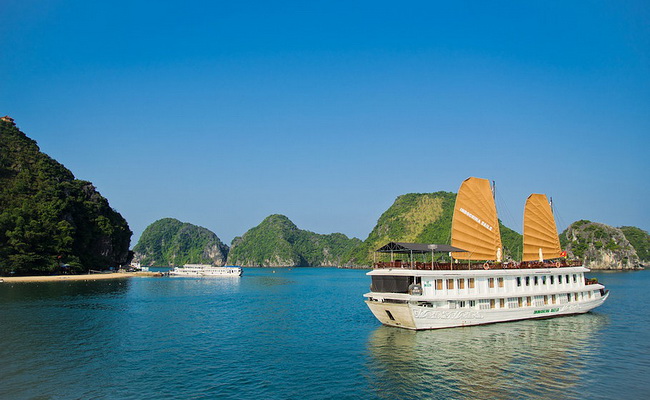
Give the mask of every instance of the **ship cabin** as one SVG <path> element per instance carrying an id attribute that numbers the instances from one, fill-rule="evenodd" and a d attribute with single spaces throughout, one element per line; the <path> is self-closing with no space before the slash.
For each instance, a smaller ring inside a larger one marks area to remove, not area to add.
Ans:
<path id="1" fill-rule="evenodd" d="M 472 308 L 478 301 L 488 303 L 492 309 L 499 303 L 501 308 L 508 307 L 536 306 L 569 302 L 599 298 L 605 295 L 603 288 L 595 279 L 586 279 L 584 273 L 589 270 L 581 266 L 558 265 L 554 263 L 477 263 L 466 262 L 460 263 L 453 259 L 445 260 L 444 253 L 466 251 L 449 245 L 391 242 L 375 251 L 385 257 L 390 253 L 390 261 L 376 261 L 374 271 L 368 273 L 372 278 L 370 301 L 405 303 L 414 295 L 423 300 L 439 300 L 443 302 L 437 306 L 448 305 L 450 299 L 460 301 L 460 307 L 466 307 L 465 302 Z M 420 305 L 435 306 L 436 302 L 427 302 Z M 518 305 L 505 305 L 514 302 Z"/>

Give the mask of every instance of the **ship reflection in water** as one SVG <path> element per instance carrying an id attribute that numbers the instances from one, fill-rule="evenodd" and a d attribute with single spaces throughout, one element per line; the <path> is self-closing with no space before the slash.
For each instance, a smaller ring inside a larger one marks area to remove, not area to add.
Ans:
<path id="1" fill-rule="evenodd" d="M 607 325 L 607 316 L 589 313 L 577 316 L 544 320 L 534 320 L 479 326 L 428 331 L 413 331 L 383 326 L 379 327 L 370 337 L 368 345 L 370 356 L 369 374 L 368 378 L 378 397 L 388 399 L 401 398 L 580 398 L 581 386 L 586 384 L 583 376 L 593 365 L 600 352 L 599 332 Z"/>

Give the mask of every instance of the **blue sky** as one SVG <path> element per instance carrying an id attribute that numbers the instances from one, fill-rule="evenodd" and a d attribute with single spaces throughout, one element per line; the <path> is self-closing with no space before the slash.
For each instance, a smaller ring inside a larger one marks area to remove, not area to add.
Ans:
<path id="1" fill-rule="evenodd" d="M 379 217 L 399 195 L 412 192 L 456 191 L 464 178 L 476 176 L 497 181 L 497 206 L 504 223 L 520 232 L 524 200 L 532 192 L 553 196 L 560 229 L 581 218 L 617 226 L 634 225 L 650 231 L 648 171 L 650 135 L 650 6 L 644 1 L 527 2 L 523 1 L 467 2 L 292 2 L 62 1 L 2 0 L 3 22 L 0 26 L 0 112 L 14 117 L 19 127 L 47 153 L 68 167 L 80 179 L 90 180 L 127 220 L 135 234 L 132 246 L 147 225 L 165 216 L 207 227 L 227 243 L 275 212 L 285 214 L 301 228 L 321 233 L 339 232 L 365 239 Z"/>

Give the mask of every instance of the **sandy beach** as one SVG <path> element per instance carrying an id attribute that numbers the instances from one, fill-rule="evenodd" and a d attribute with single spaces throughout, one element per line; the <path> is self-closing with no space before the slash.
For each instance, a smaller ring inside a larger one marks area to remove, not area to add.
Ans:
<path id="1" fill-rule="evenodd" d="M 123 279 L 142 275 L 134 273 L 111 273 L 109 274 L 93 274 L 71 275 L 38 276 L 29 276 L 7 277 L 0 277 L 0 281 L 5 283 L 26 282 L 38 282 L 61 281 L 97 280 L 110 279 Z"/>

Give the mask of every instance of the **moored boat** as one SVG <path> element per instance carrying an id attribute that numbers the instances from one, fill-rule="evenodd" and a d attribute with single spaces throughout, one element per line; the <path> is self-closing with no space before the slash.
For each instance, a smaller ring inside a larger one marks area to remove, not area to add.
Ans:
<path id="1" fill-rule="evenodd" d="M 234 266 L 219 267 L 211 265 L 201 264 L 186 264 L 181 267 L 176 267 L 169 272 L 170 275 L 179 276 L 241 276 L 243 272 L 242 268 Z"/>
<path id="2" fill-rule="evenodd" d="M 461 186 L 457 197 L 452 224 L 452 245 L 391 242 L 377 250 L 380 254 L 390 254 L 391 260 L 377 262 L 373 271 L 367 273 L 371 278 L 371 292 L 365 294 L 367 304 L 377 319 L 385 325 L 417 330 L 455 327 L 584 313 L 602 304 L 608 298 L 609 292 L 594 279 L 587 279 L 584 274 L 590 271 L 578 263 L 566 261 L 561 251 L 552 211 L 544 195 L 531 195 L 527 200 L 524 216 L 524 249 L 522 262 L 504 262 L 497 215 L 491 187 L 487 180 L 469 177 Z M 449 254 L 449 261 L 439 259 L 443 254 Z M 419 255 L 424 261 L 419 262 L 414 259 Z"/>

